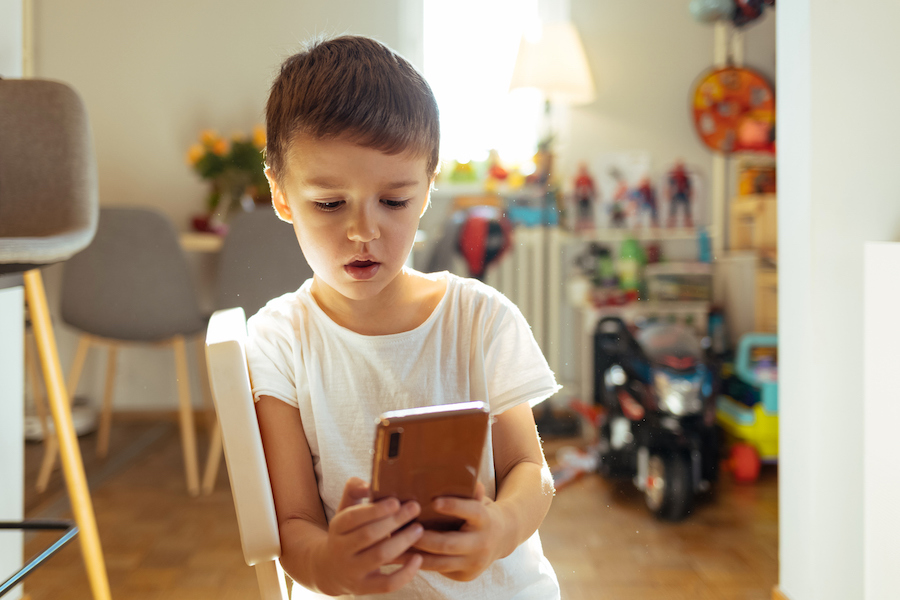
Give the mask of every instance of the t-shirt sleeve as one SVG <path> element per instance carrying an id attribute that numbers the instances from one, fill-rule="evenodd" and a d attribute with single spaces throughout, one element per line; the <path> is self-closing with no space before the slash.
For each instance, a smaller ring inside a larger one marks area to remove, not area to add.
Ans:
<path id="1" fill-rule="evenodd" d="M 485 342 L 485 369 L 490 407 L 493 414 L 499 414 L 519 404 L 526 402 L 533 406 L 552 396 L 561 388 L 540 349 L 527 322 L 518 307 L 504 298 L 492 322 L 488 324 Z"/>
<path id="2" fill-rule="evenodd" d="M 298 408 L 297 387 L 294 356 L 295 346 L 293 342 L 292 328 L 284 315 L 262 311 L 248 320 L 247 360 L 250 373 L 253 398 L 256 402 L 263 396 L 271 396 Z"/>

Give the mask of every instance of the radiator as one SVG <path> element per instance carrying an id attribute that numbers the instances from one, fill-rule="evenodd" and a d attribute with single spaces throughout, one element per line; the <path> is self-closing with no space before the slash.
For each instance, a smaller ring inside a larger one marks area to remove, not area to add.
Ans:
<path id="1" fill-rule="evenodd" d="M 564 246 L 566 242 L 565 234 L 557 227 L 519 227 L 514 230 L 511 247 L 498 262 L 490 266 L 485 277 L 485 282 L 501 292 L 517 305 L 530 325 L 535 338 L 551 367 L 559 380 L 563 370 L 564 352 L 564 338 L 568 337 L 563 330 L 564 323 L 571 320 L 563 317 L 572 312 L 565 298 L 565 280 L 566 270 Z"/>

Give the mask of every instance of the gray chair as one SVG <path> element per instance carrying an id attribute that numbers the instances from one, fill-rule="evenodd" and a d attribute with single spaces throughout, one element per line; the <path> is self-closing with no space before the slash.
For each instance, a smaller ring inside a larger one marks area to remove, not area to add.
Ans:
<path id="1" fill-rule="evenodd" d="M 102 208 L 96 237 L 86 250 L 76 255 L 65 264 L 63 273 L 61 315 L 64 322 L 82 332 L 69 380 L 69 390 L 75 390 L 88 349 L 98 346 L 108 348 L 106 384 L 99 426 L 97 452 L 102 457 L 107 454 L 112 414 L 112 400 L 118 348 L 130 344 L 151 344 L 171 347 L 174 351 L 179 401 L 179 416 L 182 446 L 188 490 L 192 496 L 199 493 L 196 441 L 186 353 L 186 338 L 203 335 L 207 321 L 199 306 L 188 266 L 174 227 L 166 217 L 155 210 L 142 208 Z"/>
<path id="2" fill-rule="evenodd" d="M 271 299 L 295 290 L 313 274 L 301 251 L 292 226 L 278 219 L 273 209 L 269 207 L 237 214 L 231 222 L 221 250 L 215 300 L 216 308 L 220 310 L 241 307 L 246 315 L 253 315 Z M 203 493 L 210 493 L 214 487 L 222 455 L 220 430 L 216 427 L 210 440 L 202 487 Z"/>
<path id="3" fill-rule="evenodd" d="M 110 598 L 109 585 L 97 527 L 58 355 L 40 268 L 45 265 L 66 260 L 89 244 L 95 233 L 98 207 L 96 166 L 88 117 L 83 103 L 75 91 L 63 83 L 38 80 L 0 80 L 0 280 L 21 277 L 41 361 L 56 433 L 50 440 L 59 447 L 70 501 L 93 595 L 97 600 Z M 33 560 L 17 576 L 36 565 Z"/>
<path id="4" fill-rule="evenodd" d="M 285 293 L 298 289 L 301 284 L 314 275 L 301 251 L 292 226 L 280 220 L 270 206 L 236 214 L 230 224 L 219 258 L 219 269 L 215 302 L 217 309 L 241 307 L 247 316 L 252 316 L 270 300 Z"/>

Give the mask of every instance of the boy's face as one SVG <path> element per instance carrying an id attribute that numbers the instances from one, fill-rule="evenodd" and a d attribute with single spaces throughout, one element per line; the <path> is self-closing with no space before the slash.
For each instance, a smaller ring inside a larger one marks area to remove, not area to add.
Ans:
<path id="1" fill-rule="evenodd" d="M 270 177 L 275 209 L 283 219 L 291 221 L 303 253 L 316 276 L 317 297 L 326 301 L 335 293 L 352 300 L 368 300 L 376 297 L 393 283 L 403 267 L 413 244 L 417 228 L 428 198 L 431 181 L 426 175 L 426 159 L 405 154 L 390 155 L 343 140 L 318 140 L 299 135 L 292 145 L 281 187 Z"/>

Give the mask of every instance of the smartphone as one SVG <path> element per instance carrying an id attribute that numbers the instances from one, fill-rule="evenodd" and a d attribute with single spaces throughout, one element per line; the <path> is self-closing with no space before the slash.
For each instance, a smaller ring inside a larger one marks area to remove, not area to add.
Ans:
<path id="1" fill-rule="evenodd" d="M 416 500 L 422 508 L 417 520 L 427 529 L 447 531 L 459 529 L 463 524 L 462 520 L 437 513 L 431 509 L 434 498 L 445 496 L 473 498 L 489 425 L 489 412 L 485 402 L 467 402 L 386 412 L 381 415 L 376 427 L 371 485 L 372 501 L 394 496 L 402 502 Z"/>

